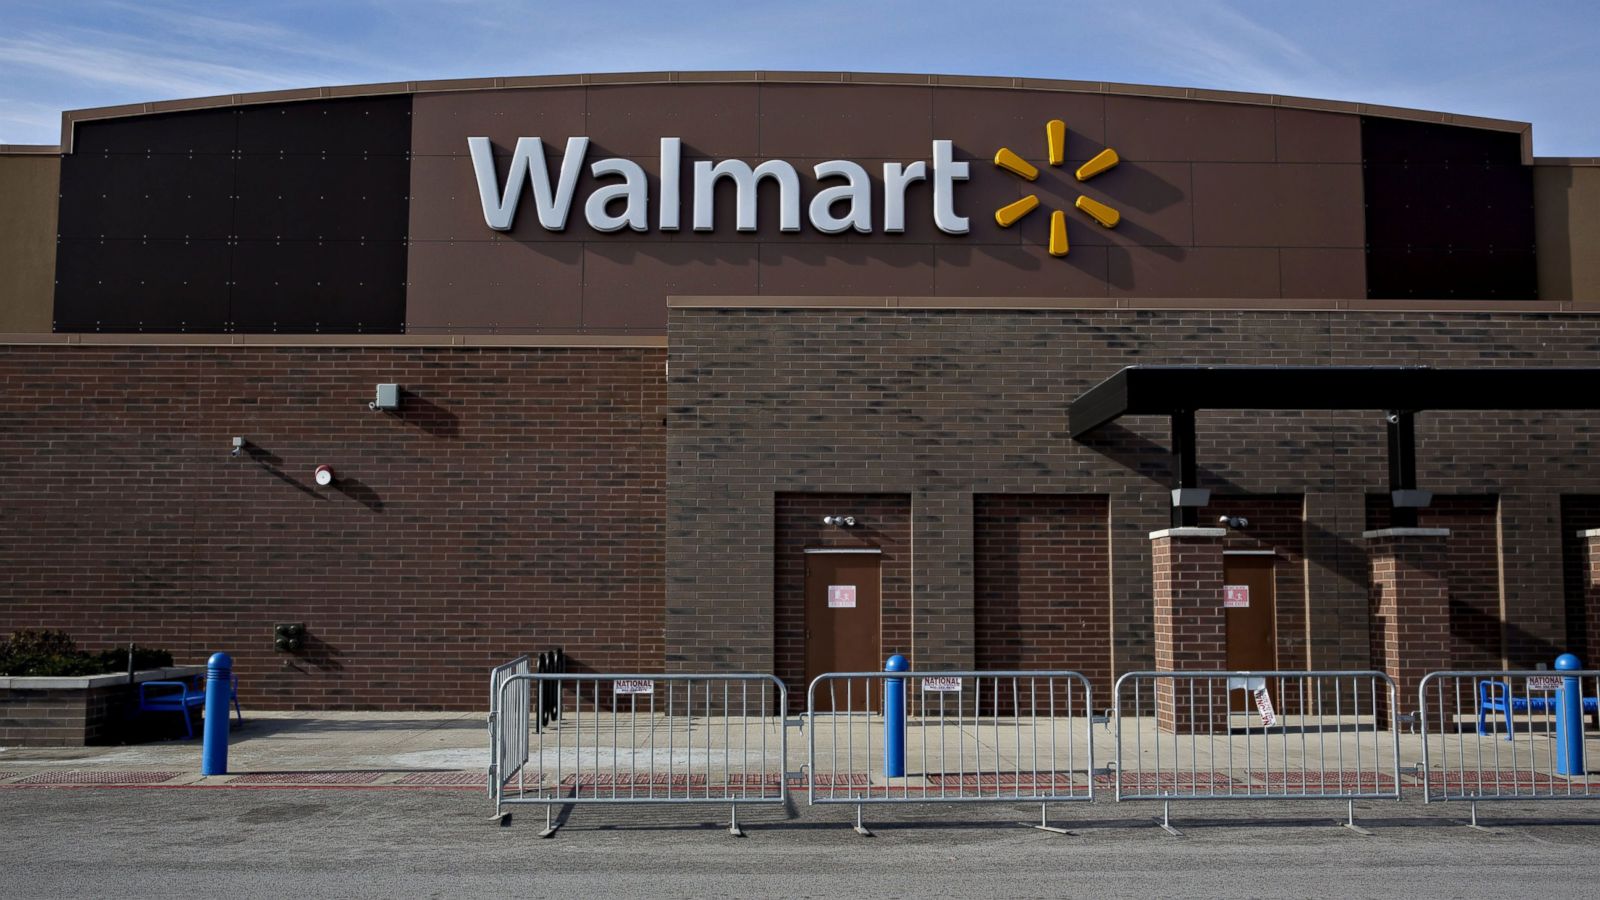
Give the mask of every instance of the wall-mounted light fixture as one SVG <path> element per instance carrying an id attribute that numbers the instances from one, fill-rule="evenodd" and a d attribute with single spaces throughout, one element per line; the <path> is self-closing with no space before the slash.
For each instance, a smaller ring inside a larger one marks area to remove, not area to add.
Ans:
<path id="1" fill-rule="evenodd" d="M 824 517 L 824 525 L 843 527 L 853 527 L 857 524 L 854 516 L 841 516 L 829 515 Z"/>
<path id="2" fill-rule="evenodd" d="M 399 409 L 401 405 L 401 394 L 400 385 L 393 383 L 381 383 L 376 386 L 375 399 L 369 403 L 369 409 L 380 411 L 390 411 Z"/>

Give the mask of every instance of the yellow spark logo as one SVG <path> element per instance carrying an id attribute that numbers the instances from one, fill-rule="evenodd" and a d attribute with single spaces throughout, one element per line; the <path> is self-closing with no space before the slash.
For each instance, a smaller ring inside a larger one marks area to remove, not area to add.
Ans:
<path id="1" fill-rule="evenodd" d="M 1000 227 L 1009 228 L 1039 206 L 1038 195 L 1031 194 L 995 211 L 995 220 Z M 1120 213 L 1111 207 L 1080 194 L 1073 205 L 1104 227 L 1114 229 L 1120 220 Z M 1032 182 L 1039 176 L 1039 170 L 1007 147 L 996 151 L 994 165 Z M 1051 120 L 1046 125 L 1048 161 L 1051 166 L 1061 166 L 1065 158 L 1066 125 L 1063 120 Z M 1084 182 L 1116 166 L 1121 160 L 1114 149 L 1106 148 L 1076 170 L 1076 181 Z M 1065 257 L 1069 250 L 1064 212 L 1057 210 L 1052 211 L 1048 251 L 1052 256 Z"/>

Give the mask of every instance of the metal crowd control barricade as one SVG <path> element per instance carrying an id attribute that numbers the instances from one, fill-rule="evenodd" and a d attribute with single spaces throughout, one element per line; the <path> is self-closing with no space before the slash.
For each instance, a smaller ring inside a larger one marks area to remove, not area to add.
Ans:
<path id="1" fill-rule="evenodd" d="M 526 740 L 530 721 L 547 722 L 535 735 L 515 791 L 508 790 L 504 773 L 492 785 L 497 818 L 510 805 L 533 804 L 546 806 L 545 838 L 556 833 L 555 806 L 586 804 L 727 804 L 730 808 L 730 833 L 741 836 L 737 807 L 748 804 L 784 804 L 788 797 L 785 777 L 787 692 L 781 680 L 766 674 L 575 674 L 558 672 L 510 675 L 500 684 L 499 727 L 520 730 Z M 532 709 L 518 721 L 503 710 L 531 699 Z M 491 747 L 514 740 L 491 724 Z M 560 706 L 554 712 L 545 706 L 552 701 Z M 541 689 L 527 690 L 535 682 Z"/>
<path id="2" fill-rule="evenodd" d="M 528 727 L 529 723 L 529 684 L 526 680 L 510 681 L 515 676 L 529 675 L 529 657 L 524 655 L 491 670 L 488 724 L 490 743 L 490 758 L 487 782 L 490 798 L 497 797 L 504 784 L 513 774 L 521 778 L 523 767 L 529 757 Z M 512 687 L 503 691 L 509 681 Z"/>
<path id="3" fill-rule="evenodd" d="M 1422 733 L 1422 776 L 1425 802 L 1468 801 L 1471 807 L 1471 825 L 1476 828 L 1478 801 L 1515 800 L 1532 801 L 1600 799 L 1600 669 L 1547 671 L 1441 671 L 1428 674 L 1421 680 L 1418 698 Z"/>
<path id="4" fill-rule="evenodd" d="M 1354 800 L 1401 798 L 1395 685 L 1387 675 L 1377 671 L 1145 672 L 1125 673 L 1115 685 L 1116 750 L 1114 780 L 1117 800 L 1159 800 L 1163 805 L 1160 827 L 1178 836 L 1170 821 L 1171 800 L 1346 800 L 1346 827 L 1367 835 L 1354 821 Z"/>
<path id="5" fill-rule="evenodd" d="M 1040 804 L 1040 822 L 1031 826 L 1058 833 L 1067 831 L 1048 825 L 1048 804 L 1094 800 L 1091 688 L 1083 674 L 1066 671 L 961 671 L 957 672 L 868 672 L 824 674 L 811 681 L 806 702 L 808 803 L 855 805 L 857 832 L 868 835 L 861 812 L 866 804 L 943 803 Z M 902 680 L 905 723 L 900 767 L 886 757 L 889 722 L 883 716 L 886 681 Z"/>

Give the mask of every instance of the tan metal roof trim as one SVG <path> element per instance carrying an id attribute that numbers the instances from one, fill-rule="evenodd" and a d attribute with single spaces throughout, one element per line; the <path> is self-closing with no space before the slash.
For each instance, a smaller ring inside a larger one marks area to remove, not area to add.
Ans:
<path id="1" fill-rule="evenodd" d="M 1532 129 L 1528 123 L 1457 115 L 1441 112 L 1254 93 L 1149 85 L 1051 79 L 895 73 L 737 71 L 692 71 L 680 72 L 605 73 L 409 81 L 232 94 L 211 97 L 63 111 L 61 147 L 71 153 L 75 124 L 81 122 L 173 111 L 339 97 L 594 85 L 669 83 L 821 83 L 979 87 L 987 88 L 1151 97 L 1283 107 L 1416 120 L 1527 134 Z M 1524 161 L 1531 159 L 1531 139 L 1524 138 Z"/>
<path id="2" fill-rule="evenodd" d="M 519 335 L 497 334 L 383 335 L 148 334 L 66 333 L 0 334 L 0 346 L 43 345 L 100 346 L 267 347 L 327 347 L 416 349 L 437 348 L 619 349 L 650 349 L 667 347 L 666 335 Z"/>

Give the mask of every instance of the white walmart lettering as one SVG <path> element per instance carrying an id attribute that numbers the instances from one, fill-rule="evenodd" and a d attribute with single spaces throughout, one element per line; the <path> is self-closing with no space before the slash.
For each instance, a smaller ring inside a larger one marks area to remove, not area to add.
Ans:
<path id="1" fill-rule="evenodd" d="M 589 143 L 588 137 L 569 137 L 553 184 L 540 137 L 518 138 L 502 186 L 488 137 L 467 138 L 485 222 L 491 230 L 511 231 L 525 186 L 531 187 L 538 221 L 546 231 L 564 231 Z M 801 231 L 801 186 L 794 165 L 784 160 L 767 160 L 755 166 L 737 158 L 718 161 L 696 160 L 692 166 L 691 221 L 694 232 L 715 230 L 715 195 L 719 182 L 733 182 L 736 231 L 749 233 L 757 230 L 758 189 L 763 179 L 773 182 L 778 191 L 780 232 Z M 822 233 L 872 233 L 874 204 L 870 177 L 863 165 L 847 160 L 831 160 L 814 165 L 813 173 L 824 185 L 811 199 L 806 212 L 811 226 Z M 596 179 L 622 178 L 595 186 L 583 204 L 584 218 L 595 231 L 649 230 L 649 187 L 644 167 L 632 160 L 613 157 L 594 161 L 589 172 Z M 969 163 L 955 160 L 950 140 L 932 141 L 931 166 L 934 224 L 946 234 L 967 234 L 970 220 L 955 211 L 955 184 L 969 179 Z M 681 226 L 682 141 L 678 137 L 660 138 L 660 176 L 656 228 L 676 232 Z M 906 228 L 906 191 L 915 183 L 929 180 L 929 162 L 883 163 L 883 230 L 902 234 Z"/>

